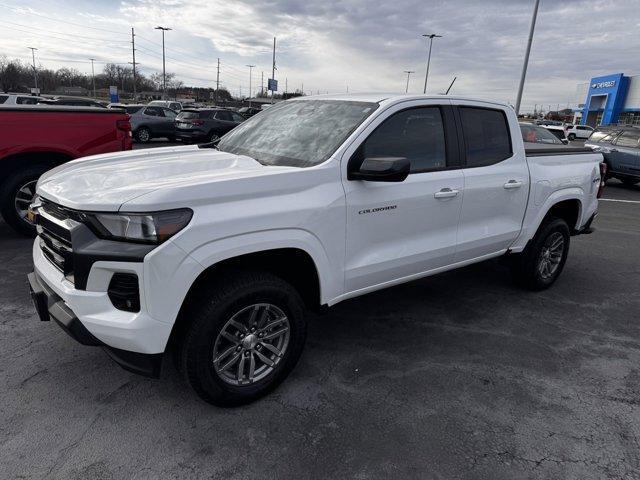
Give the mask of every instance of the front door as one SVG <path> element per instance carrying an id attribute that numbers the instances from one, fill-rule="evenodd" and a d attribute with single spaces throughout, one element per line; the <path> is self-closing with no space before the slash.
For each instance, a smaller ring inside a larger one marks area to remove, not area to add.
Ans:
<path id="1" fill-rule="evenodd" d="M 505 111 L 499 108 L 481 108 L 461 104 L 457 110 L 463 135 L 466 162 L 463 170 L 465 189 L 458 236 L 458 245 L 455 258 L 456 262 L 481 258 L 507 249 L 520 233 L 527 204 L 529 189 L 529 172 L 517 124 L 510 126 Z"/>
<path id="2" fill-rule="evenodd" d="M 452 263 L 455 251 L 457 228 L 462 202 L 464 183 L 459 164 L 454 118 L 450 106 L 435 102 L 414 101 L 395 106 L 371 124 L 342 159 L 347 208 L 347 237 L 345 269 L 345 286 L 347 292 L 372 289 L 390 282 L 399 281 Z M 375 157 L 407 157 L 411 164 L 411 172 L 405 181 L 396 183 L 364 181 L 347 181 L 346 176 L 346 160 L 361 163 L 363 159 Z"/>

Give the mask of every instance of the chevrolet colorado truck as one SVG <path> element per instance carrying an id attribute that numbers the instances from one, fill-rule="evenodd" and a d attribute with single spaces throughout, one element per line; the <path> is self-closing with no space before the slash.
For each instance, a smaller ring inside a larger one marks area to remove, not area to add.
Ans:
<path id="1" fill-rule="evenodd" d="M 601 155 L 588 149 L 537 148 L 526 152 L 516 116 L 509 105 L 447 96 L 348 95 L 308 97 L 283 102 L 250 119 L 214 143 L 100 155 L 60 165 L 40 178 L 31 212 L 39 233 L 33 247 L 34 272 L 29 275 L 31 293 L 41 321 L 52 319 L 82 344 L 100 346 L 127 370 L 158 377 L 163 356 L 170 352 L 189 384 L 205 400 L 218 406 L 247 403 L 271 391 L 292 371 L 301 353 L 306 335 L 305 310 L 327 306 L 380 289 L 496 257 L 506 256 L 518 283 L 535 290 L 547 288 L 559 277 L 568 255 L 571 236 L 590 231 L 602 185 Z"/>
<path id="2" fill-rule="evenodd" d="M 131 149 L 132 145 L 129 117 L 125 112 L 100 108 L 37 105 L 0 105 L 0 213 L 8 225 L 18 232 L 27 235 L 35 236 L 35 228 L 26 218 L 29 205 L 34 197 L 37 180 L 42 173 L 69 160 L 90 155 Z"/>

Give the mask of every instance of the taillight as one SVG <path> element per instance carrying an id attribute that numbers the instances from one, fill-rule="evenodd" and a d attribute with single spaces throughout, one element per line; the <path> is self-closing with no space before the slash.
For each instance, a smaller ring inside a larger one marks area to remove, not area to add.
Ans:
<path id="1" fill-rule="evenodd" d="M 131 125 L 129 121 L 130 120 L 117 120 L 116 125 L 117 129 L 128 132 L 132 131 L 131 130 Z"/>
<path id="2" fill-rule="evenodd" d="M 603 162 L 599 164 L 600 170 L 600 181 L 597 193 L 597 198 L 601 198 L 602 195 L 605 187 L 606 182 L 607 168 L 607 164 Z"/>

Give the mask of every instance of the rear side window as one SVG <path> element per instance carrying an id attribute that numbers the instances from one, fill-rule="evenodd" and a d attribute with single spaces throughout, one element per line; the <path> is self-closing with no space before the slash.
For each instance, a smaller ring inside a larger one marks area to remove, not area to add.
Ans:
<path id="1" fill-rule="evenodd" d="M 233 121 L 233 119 L 229 111 L 218 111 L 216 114 L 215 118 L 219 120 L 226 121 Z"/>
<path id="2" fill-rule="evenodd" d="M 176 119 L 179 120 L 189 120 L 199 118 L 203 118 L 202 116 L 202 112 L 186 111 L 182 110 L 177 116 Z"/>
<path id="3" fill-rule="evenodd" d="M 396 113 L 384 121 L 367 139 L 362 146 L 362 158 L 389 157 L 404 157 L 410 160 L 412 174 L 413 173 L 446 167 L 444 126 L 440 109 L 436 107 L 412 108 L 411 109 Z"/>
<path id="4" fill-rule="evenodd" d="M 467 107 L 459 107 L 460 112 L 466 148 L 466 166 L 470 167 L 491 165 L 502 161 L 512 156 L 511 140 L 506 116 L 503 111 L 491 109 Z"/>
<path id="5" fill-rule="evenodd" d="M 164 113 L 162 108 L 161 107 L 157 107 L 153 106 L 155 107 L 147 107 L 145 110 L 144 114 L 147 115 L 151 116 L 164 117 Z"/>
<path id="6" fill-rule="evenodd" d="M 549 133 L 550 132 L 559 139 L 561 140 L 565 138 L 565 134 L 563 130 L 555 129 L 548 129 Z"/>
<path id="7" fill-rule="evenodd" d="M 142 106 L 129 106 L 125 108 L 125 109 L 128 114 L 134 114 L 141 110 L 142 108 Z"/>
<path id="8" fill-rule="evenodd" d="M 8 98 L 8 96 L 6 95 L 0 95 L 0 104 L 2 104 L 6 102 Z"/>
<path id="9" fill-rule="evenodd" d="M 617 138 L 613 143 L 618 146 L 629 147 L 634 148 L 638 148 L 638 143 L 640 139 L 640 130 L 638 131 L 625 131 L 619 136 Z"/>

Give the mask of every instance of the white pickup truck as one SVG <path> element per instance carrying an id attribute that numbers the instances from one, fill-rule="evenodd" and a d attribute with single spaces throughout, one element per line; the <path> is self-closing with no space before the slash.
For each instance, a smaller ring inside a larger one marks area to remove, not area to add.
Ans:
<path id="1" fill-rule="evenodd" d="M 543 290 L 559 277 L 568 254 L 570 236 L 590 231 L 602 186 L 601 155 L 585 149 L 525 149 L 516 115 L 509 105 L 447 96 L 348 95 L 308 97 L 282 102 L 244 122 L 215 144 L 165 148 L 101 155 L 69 162 L 42 175 L 30 214 L 40 233 L 33 246 L 34 272 L 29 275 L 31 293 L 41 320 L 53 319 L 82 344 L 103 346 L 118 363 L 131 371 L 158 377 L 163 353 L 171 351 L 186 380 L 204 400 L 219 405 L 241 404 L 258 398 L 277 386 L 294 368 L 306 339 L 305 309 L 322 307 L 387 287 L 500 256 L 507 256 L 517 280 L 526 287 Z"/>

